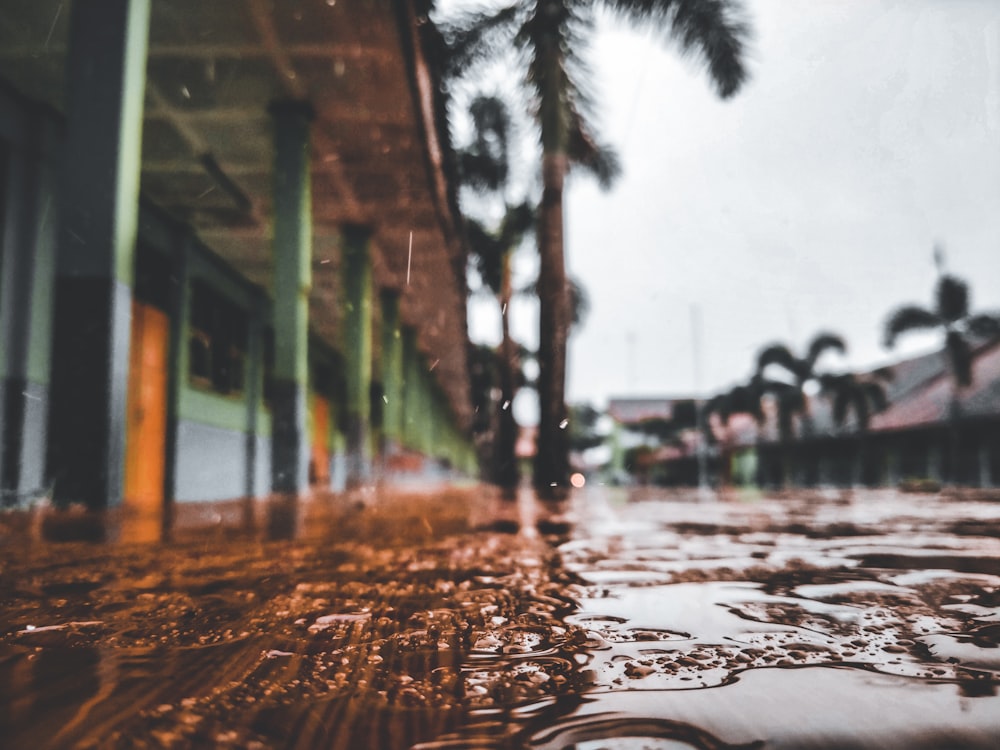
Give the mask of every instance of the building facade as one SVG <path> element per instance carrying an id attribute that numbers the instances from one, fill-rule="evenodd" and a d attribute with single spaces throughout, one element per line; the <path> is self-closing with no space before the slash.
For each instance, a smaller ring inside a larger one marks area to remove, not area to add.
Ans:
<path id="1" fill-rule="evenodd" d="M 377 0 L 363 3 L 155 0 L 6 2 L 0 9 L 0 479 L 3 507 L 24 506 L 48 497 L 58 506 L 119 507 L 153 515 L 185 503 L 339 489 L 409 472 L 475 476 L 466 359 L 464 253 L 453 186 L 449 180 L 447 132 L 428 48 L 434 42 L 417 1 Z"/>

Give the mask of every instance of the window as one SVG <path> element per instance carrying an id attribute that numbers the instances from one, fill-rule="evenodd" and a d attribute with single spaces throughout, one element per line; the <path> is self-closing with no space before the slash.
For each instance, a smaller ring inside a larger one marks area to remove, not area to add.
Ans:
<path id="1" fill-rule="evenodd" d="M 197 280 L 192 283 L 190 327 L 188 343 L 190 381 L 194 385 L 210 389 L 222 394 L 231 395 L 242 393 L 245 386 L 245 366 L 248 332 L 247 316 L 245 312 L 213 291 L 205 282 Z"/>

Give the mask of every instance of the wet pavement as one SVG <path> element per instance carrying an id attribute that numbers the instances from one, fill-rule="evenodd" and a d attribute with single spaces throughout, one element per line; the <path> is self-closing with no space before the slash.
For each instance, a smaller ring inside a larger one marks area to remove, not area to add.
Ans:
<path id="1" fill-rule="evenodd" d="M 255 514 L 264 521 L 235 529 L 218 522 L 159 543 L 48 543 L 0 518 L 0 746 L 14 748 L 511 748 L 638 750 L 642 748 L 1000 748 L 1000 496 L 902 494 L 892 491 L 797 493 L 782 497 L 730 493 L 723 498 L 604 488 L 585 489 L 561 507 L 535 503 L 528 494 L 509 504 L 476 489 L 318 500 Z"/>

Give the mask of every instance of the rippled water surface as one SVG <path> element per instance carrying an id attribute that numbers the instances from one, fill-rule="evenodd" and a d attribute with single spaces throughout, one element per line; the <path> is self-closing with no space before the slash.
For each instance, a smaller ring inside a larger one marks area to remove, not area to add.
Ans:
<path id="1" fill-rule="evenodd" d="M 0 518 L 0 734 L 4 747 L 420 748 L 529 748 L 593 750 L 749 747 L 1000 748 L 1000 500 L 983 495 L 909 495 L 891 492 L 705 497 L 594 488 L 559 506 L 497 501 L 476 490 L 351 500 L 323 499 L 300 505 L 283 535 L 267 522 L 235 531 L 213 526 L 166 544 L 54 544 L 31 540 Z"/>

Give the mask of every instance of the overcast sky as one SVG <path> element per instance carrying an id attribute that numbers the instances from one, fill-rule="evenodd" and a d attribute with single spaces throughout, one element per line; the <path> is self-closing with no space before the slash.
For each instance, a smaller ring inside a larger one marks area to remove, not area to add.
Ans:
<path id="1" fill-rule="evenodd" d="M 619 150 L 625 173 L 612 191 L 603 193 L 583 175 L 571 181 L 567 201 L 567 264 L 588 290 L 592 308 L 584 328 L 571 337 L 568 400 L 604 404 L 609 396 L 710 394 L 748 376 L 759 347 L 777 339 L 800 349 L 820 329 L 844 334 L 850 347 L 848 360 L 828 364 L 863 368 L 900 356 L 881 349 L 881 327 L 889 310 L 903 302 L 930 304 L 935 277 L 933 244 L 945 246 L 948 270 L 970 281 L 975 309 L 1000 309 L 1000 7 L 994 0 L 750 0 L 746 3 L 754 30 L 750 82 L 734 100 L 719 102 L 700 67 L 653 39 L 611 22 L 604 24 L 590 53 L 597 80 L 603 138 Z M 535 311 L 522 305 L 512 322 L 523 340 L 535 341 Z M 496 330 L 488 315 L 475 313 L 472 332 Z M 901 349 L 906 354 L 931 344 L 924 338 Z M 700 319 L 699 347 L 692 338 L 693 319 Z M 529 253 L 519 261 L 528 276 L 533 264 Z"/>

